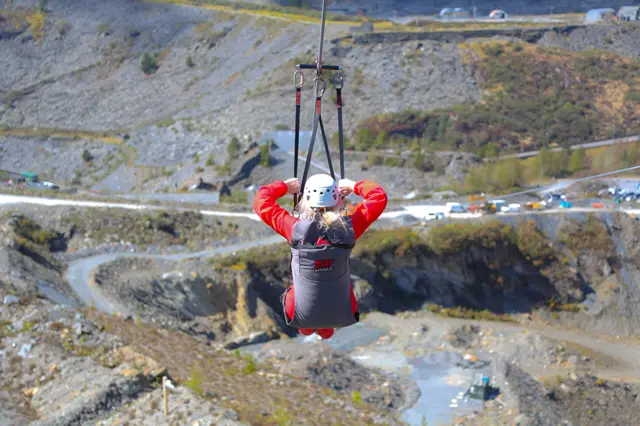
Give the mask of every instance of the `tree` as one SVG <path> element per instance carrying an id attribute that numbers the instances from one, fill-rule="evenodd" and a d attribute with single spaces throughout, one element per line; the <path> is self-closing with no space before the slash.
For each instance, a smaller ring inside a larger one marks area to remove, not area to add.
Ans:
<path id="1" fill-rule="evenodd" d="M 195 67 L 195 63 L 193 61 L 191 56 L 190 55 L 186 57 L 186 65 L 190 68 L 191 68 Z"/>
<path id="2" fill-rule="evenodd" d="M 491 142 L 486 145 L 484 151 L 484 155 L 487 159 L 492 160 L 496 159 L 498 156 L 498 147 L 496 143 Z"/>
<path id="3" fill-rule="evenodd" d="M 358 132 L 357 136 L 356 149 L 366 151 L 375 143 L 375 141 L 369 128 L 363 128 Z"/>
<path id="4" fill-rule="evenodd" d="M 376 153 L 372 152 L 368 154 L 367 165 L 370 167 L 375 165 L 379 165 L 382 164 L 382 158 L 377 155 Z"/>
<path id="5" fill-rule="evenodd" d="M 502 161 L 496 164 L 493 170 L 492 177 L 492 183 L 499 189 L 503 190 L 521 186 L 522 182 L 522 167 L 519 159 L 513 158 L 508 160 Z"/>
<path id="6" fill-rule="evenodd" d="M 573 151 L 571 154 L 569 161 L 568 170 L 570 173 L 574 173 L 585 168 L 586 166 L 586 154 L 585 149 L 581 148 Z"/>
<path id="7" fill-rule="evenodd" d="M 413 156 L 413 167 L 419 170 L 424 171 L 425 161 L 425 155 L 421 152 L 416 152 Z"/>
<path id="8" fill-rule="evenodd" d="M 474 193 L 486 191 L 489 185 L 489 179 L 490 169 L 484 165 L 479 167 L 474 167 L 469 170 L 465 180 L 465 188 L 469 191 Z"/>
<path id="9" fill-rule="evenodd" d="M 550 172 L 552 160 L 552 153 L 549 152 L 546 146 L 543 146 L 539 151 L 538 157 L 535 162 L 536 168 L 538 173 L 545 177 L 550 176 Z"/>
<path id="10" fill-rule="evenodd" d="M 145 53 L 141 62 L 141 69 L 145 74 L 149 75 L 153 74 L 157 71 L 159 67 L 157 63 L 156 59 L 147 53 Z"/>
<path id="11" fill-rule="evenodd" d="M 234 136 L 229 143 L 228 147 L 227 148 L 227 152 L 230 159 L 234 158 L 239 154 L 240 150 L 240 143 L 238 139 Z"/>
<path id="12" fill-rule="evenodd" d="M 388 134 L 384 131 L 380 131 L 377 135 L 374 142 L 374 146 L 377 148 L 381 148 L 385 146 L 386 143 L 388 138 Z"/>
<path id="13" fill-rule="evenodd" d="M 91 154 L 87 149 L 85 149 L 82 154 L 82 158 L 85 163 L 91 162 L 93 160 L 93 156 Z"/>
<path id="14" fill-rule="evenodd" d="M 265 168 L 269 168 L 271 166 L 272 158 L 270 154 L 270 151 L 271 141 L 268 141 L 268 142 L 262 145 L 260 149 L 260 165 Z"/>

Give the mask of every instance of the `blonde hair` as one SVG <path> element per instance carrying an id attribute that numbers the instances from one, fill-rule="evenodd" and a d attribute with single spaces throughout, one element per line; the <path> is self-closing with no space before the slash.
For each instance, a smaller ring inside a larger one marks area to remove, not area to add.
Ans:
<path id="1" fill-rule="evenodd" d="M 302 196 L 296 207 L 296 209 L 302 218 L 314 221 L 318 220 L 327 228 L 340 226 L 345 227 L 345 224 L 343 219 L 344 213 L 342 210 L 342 206 L 340 201 L 336 206 L 328 208 L 315 208 L 309 205 L 307 201 Z"/>

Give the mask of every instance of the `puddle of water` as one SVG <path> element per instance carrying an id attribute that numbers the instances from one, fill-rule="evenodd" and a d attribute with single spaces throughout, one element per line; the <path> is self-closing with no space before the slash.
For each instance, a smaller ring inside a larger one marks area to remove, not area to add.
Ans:
<path id="1" fill-rule="evenodd" d="M 457 416 L 483 410 L 483 401 L 464 398 L 464 394 L 473 380 L 473 375 L 479 370 L 471 369 L 465 369 L 455 366 L 462 359 L 458 354 L 446 352 L 435 352 L 420 358 L 407 357 L 392 346 L 386 345 L 352 352 L 351 358 L 366 366 L 377 368 L 409 376 L 415 381 L 420 390 L 420 396 L 417 402 L 410 408 L 402 412 L 402 420 L 411 425 L 422 426 L 425 421 L 430 425 L 451 425 Z"/>
<path id="2" fill-rule="evenodd" d="M 413 367 L 411 376 L 416 382 L 421 392 L 421 396 L 415 405 L 403 413 L 402 420 L 412 425 L 423 425 L 425 420 L 429 425 L 449 425 L 454 422 L 457 416 L 470 413 L 474 411 L 481 411 L 483 407 L 483 401 L 465 398 L 464 393 L 473 379 L 474 370 L 454 367 L 449 363 L 442 363 L 437 360 L 431 360 L 427 358 L 410 359 L 410 363 Z"/>

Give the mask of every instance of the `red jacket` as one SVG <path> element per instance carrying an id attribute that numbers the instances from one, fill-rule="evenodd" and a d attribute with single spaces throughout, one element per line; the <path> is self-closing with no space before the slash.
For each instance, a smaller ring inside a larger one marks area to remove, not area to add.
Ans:
<path id="1" fill-rule="evenodd" d="M 279 205 L 276 200 L 288 194 L 287 186 L 284 181 L 277 181 L 260 188 L 255 197 L 253 205 L 254 210 L 264 222 L 291 243 L 293 226 L 299 219 L 294 217 L 286 210 Z M 376 183 L 367 180 L 357 182 L 354 188 L 354 193 L 364 198 L 364 202 L 359 204 L 347 214 L 351 217 L 356 240 L 362 235 L 374 221 L 378 219 L 385 209 L 387 204 L 387 196 L 383 189 Z"/>

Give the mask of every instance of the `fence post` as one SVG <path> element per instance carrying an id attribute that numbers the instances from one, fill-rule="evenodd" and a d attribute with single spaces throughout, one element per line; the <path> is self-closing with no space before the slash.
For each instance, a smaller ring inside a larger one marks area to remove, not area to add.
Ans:
<path id="1" fill-rule="evenodd" d="M 167 382 L 167 377 L 163 375 L 162 382 L 163 391 L 164 409 L 164 415 L 167 416 L 168 414 L 168 401 Z"/>

